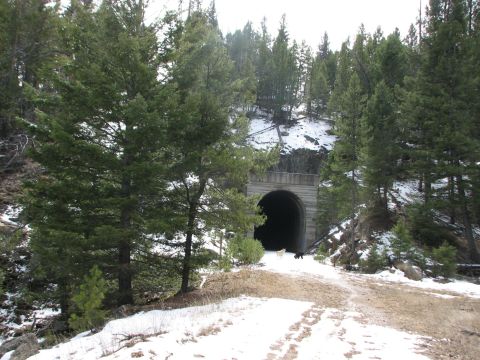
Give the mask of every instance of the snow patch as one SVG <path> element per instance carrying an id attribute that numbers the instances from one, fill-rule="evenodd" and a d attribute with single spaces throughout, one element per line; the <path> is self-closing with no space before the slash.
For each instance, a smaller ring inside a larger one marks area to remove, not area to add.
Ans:
<path id="1" fill-rule="evenodd" d="M 296 149 L 308 149 L 318 151 L 322 149 L 331 150 L 336 140 L 336 136 L 331 135 L 331 126 L 329 122 L 325 120 L 315 120 L 301 115 L 300 107 L 294 113 L 294 119 L 298 119 L 291 125 L 279 125 L 279 131 L 281 135 L 281 141 L 276 127 L 272 121 L 270 115 L 264 113 L 257 109 L 254 116 L 250 120 L 249 142 L 254 148 L 263 150 L 272 148 L 283 142 L 283 152 L 288 153 Z"/>
<path id="2" fill-rule="evenodd" d="M 379 280 L 392 283 L 399 283 L 408 285 L 417 288 L 453 292 L 465 296 L 475 298 L 480 298 L 480 285 L 464 281 L 454 280 L 444 283 L 438 282 L 439 279 L 425 278 L 420 281 L 416 281 L 406 278 L 403 272 L 397 269 L 393 272 L 388 270 L 372 275 L 360 275 L 363 276 L 370 277 Z"/>
<path id="3" fill-rule="evenodd" d="M 272 251 L 266 251 L 265 254 L 260 263 L 261 265 L 260 269 L 283 274 L 301 276 L 307 274 L 326 279 L 338 280 L 341 276 L 340 270 L 331 266 L 319 262 L 315 260 L 313 255 L 304 255 L 304 259 L 295 259 L 293 253 L 286 252 L 283 256 L 278 256 L 276 252 Z"/>
<path id="4" fill-rule="evenodd" d="M 302 315 L 313 303 L 281 299 L 263 299 L 247 297 L 240 297 L 223 301 L 221 303 L 182 309 L 141 313 L 122 319 L 109 322 L 101 332 L 93 335 L 75 338 L 54 348 L 42 351 L 30 359 L 80 359 L 85 360 L 103 358 L 108 359 L 131 359 L 133 354 L 152 355 L 156 358 L 183 359 L 198 357 L 210 359 L 222 359 L 226 356 L 239 359 L 265 358 L 268 353 L 270 345 L 287 333 L 290 326 L 301 319 Z"/>
<path id="5" fill-rule="evenodd" d="M 357 320 L 361 315 L 352 311 L 344 313 L 335 309 L 326 309 L 319 322 L 312 327 L 312 334 L 302 345 L 299 350 L 297 359 L 301 360 L 354 358 L 359 359 L 428 359 L 427 357 L 417 353 L 419 345 L 424 341 L 421 337 L 403 332 L 390 328 L 374 325 L 363 324 Z"/>

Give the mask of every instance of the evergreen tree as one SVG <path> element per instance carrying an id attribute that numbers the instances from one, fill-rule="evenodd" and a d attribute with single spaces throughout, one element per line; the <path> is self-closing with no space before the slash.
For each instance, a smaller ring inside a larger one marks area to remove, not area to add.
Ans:
<path id="1" fill-rule="evenodd" d="M 264 18 L 262 22 L 262 32 L 259 40 L 258 49 L 258 58 L 256 64 L 256 73 L 258 81 L 257 100 L 257 104 L 265 108 L 269 111 L 273 111 L 274 107 L 274 101 L 273 64 L 270 35 L 268 33 L 266 25 L 266 19 Z"/>
<path id="2" fill-rule="evenodd" d="M 400 153 L 398 143 L 398 132 L 395 102 L 392 88 L 391 90 L 383 80 L 376 86 L 373 96 L 368 102 L 362 122 L 363 141 L 362 142 L 362 162 L 364 169 L 362 176 L 366 186 L 377 202 L 381 203 L 386 211 L 388 203 L 388 190 L 392 187 L 397 171 L 397 162 Z"/>
<path id="3" fill-rule="evenodd" d="M 297 74 L 296 89 L 295 93 L 297 98 L 297 102 L 308 101 L 307 97 L 309 85 L 309 77 L 311 72 L 312 58 L 311 48 L 303 41 L 300 46 L 297 58 Z"/>
<path id="4" fill-rule="evenodd" d="M 328 103 L 330 96 L 329 87 L 327 79 L 328 78 L 327 69 L 325 62 L 320 60 L 316 60 L 313 64 L 311 73 L 309 97 L 309 113 L 317 116 L 326 112 Z"/>
<path id="5" fill-rule="evenodd" d="M 335 196 L 339 219 L 347 217 L 351 218 L 353 224 L 354 217 L 360 203 L 360 170 L 361 130 L 361 119 L 363 115 L 365 103 L 365 96 L 362 89 L 359 77 L 354 73 L 350 79 L 347 91 L 343 94 L 339 100 L 338 105 L 339 110 L 336 115 L 334 128 L 337 139 L 333 150 L 329 156 L 328 172 Z M 354 248 L 355 234 L 352 227 L 351 243 L 352 249 Z"/>
<path id="6" fill-rule="evenodd" d="M 59 8 L 46 5 L 51 1 L 39 0 L 0 0 L 0 94 L 0 139 L 6 139 L 12 134 L 19 130 L 15 122 L 16 116 L 21 117 L 30 122 L 35 122 L 34 108 L 25 93 L 27 87 L 35 88 L 48 87 L 43 76 L 43 70 L 48 65 L 56 51 L 57 43 L 57 33 L 58 17 L 56 11 Z"/>
<path id="7" fill-rule="evenodd" d="M 403 83 L 406 72 L 406 58 L 403 45 L 400 40 L 398 32 L 394 32 L 379 44 L 375 46 L 376 65 L 378 77 L 382 79 L 376 86 L 367 106 L 363 119 L 362 154 L 362 163 L 364 167 L 363 179 L 373 198 L 386 209 L 388 201 L 387 197 L 388 191 L 392 186 L 398 171 L 398 161 L 401 157 L 400 150 L 400 139 L 398 119 L 398 99 L 396 95 Z"/>
<path id="8" fill-rule="evenodd" d="M 434 196 L 431 185 L 437 179 L 448 178 L 448 186 L 438 189 L 435 204 L 429 205 L 448 209 L 453 223 L 457 209 L 460 214 L 469 244 L 470 255 L 474 261 L 479 261 L 480 257 L 473 237 L 470 199 L 467 194 L 473 185 L 469 174 L 473 174 L 478 154 L 478 140 L 472 136 L 475 132 L 474 118 L 469 110 L 469 95 L 472 87 L 472 80 L 467 71 L 468 47 L 466 42 L 467 34 L 467 27 L 464 1 L 460 0 L 445 1 L 439 0 L 431 0 L 428 13 L 428 23 L 422 46 L 424 52 L 420 69 L 412 91 L 408 94 L 406 112 L 409 117 L 412 130 L 417 136 L 412 155 L 425 183 L 425 200 L 427 204 Z"/>
<path id="9" fill-rule="evenodd" d="M 296 100 L 295 91 L 296 87 L 294 83 L 298 80 L 296 64 L 296 44 L 290 48 L 289 45 L 289 37 L 287 32 L 285 15 L 282 17 L 279 30 L 272 47 L 272 71 L 273 91 L 272 95 L 273 99 L 273 103 L 274 119 L 281 121 L 287 120 L 285 118 L 290 118 L 292 108 L 295 104 Z"/>
<path id="10" fill-rule="evenodd" d="M 59 58 L 52 76 L 58 95 L 40 94 L 39 111 L 40 120 L 38 128 L 34 129 L 39 142 L 32 155 L 46 171 L 45 175 L 28 185 L 28 196 L 25 200 L 26 212 L 33 231 L 31 244 L 40 265 L 49 280 L 57 286 L 62 312 L 66 314 L 72 290 L 94 264 L 106 265 L 106 278 L 118 280 L 116 296 L 118 305 L 133 303 L 132 283 L 135 273 L 135 261 L 141 259 L 141 252 L 150 246 L 147 226 L 150 221 L 158 221 L 158 210 L 164 185 L 161 177 L 163 172 L 162 149 L 164 145 L 164 109 L 166 101 L 157 78 L 159 68 L 157 40 L 154 27 L 144 25 L 144 3 L 140 0 L 120 4 L 104 1 L 96 11 L 73 2 L 64 24 L 63 38 L 66 56 Z"/>
<path id="11" fill-rule="evenodd" d="M 321 45 L 320 45 L 318 57 L 322 60 L 325 65 L 326 69 L 326 76 L 325 76 L 329 90 L 330 95 L 333 91 L 335 83 L 337 62 L 336 55 L 331 51 L 327 33 L 325 32 L 323 36 Z"/>
<path id="12" fill-rule="evenodd" d="M 233 64 L 219 35 L 206 20 L 205 15 L 197 11 L 186 23 L 173 68 L 172 77 L 176 90 L 177 108 L 170 113 L 168 133 L 169 139 L 169 156 L 172 161 L 168 171 L 168 176 L 172 186 L 169 196 L 175 209 L 176 222 L 184 238 L 183 245 L 182 277 L 181 292 L 188 292 L 190 277 L 195 268 L 195 253 L 199 248 L 202 233 L 213 226 L 222 226 L 240 232 L 245 231 L 263 219 L 256 212 L 256 199 L 246 198 L 238 189 L 247 180 L 248 172 L 256 166 L 255 160 L 257 156 L 252 149 L 243 144 L 248 131 L 246 118 L 240 116 L 232 111 L 235 95 L 235 82 L 233 76 Z"/>
<path id="13" fill-rule="evenodd" d="M 249 21 L 245 26 L 242 31 L 238 30 L 233 34 L 227 34 L 226 38 L 226 42 L 230 56 L 235 64 L 235 74 L 238 90 L 239 99 L 237 99 L 238 105 L 246 111 L 250 110 L 250 106 L 257 100 L 257 82 L 255 65 L 258 60 L 258 34 L 252 29 L 252 25 Z"/>
<path id="14" fill-rule="evenodd" d="M 71 315 L 69 319 L 69 324 L 72 329 L 79 331 L 83 331 L 92 329 L 103 324 L 106 314 L 105 310 L 102 310 L 102 301 L 104 300 L 106 291 L 106 282 L 102 277 L 102 273 L 96 264 L 84 278 L 84 282 L 80 285 L 79 289 L 74 295 L 72 299 L 76 309 L 76 312 Z"/>
<path id="15" fill-rule="evenodd" d="M 343 43 L 340 51 L 338 55 L 338 63 L 336 72 L 335 83 L 331 97 L 328 106 L 330 113 L 335 113 L 340 111 L 341 96 L 345 93 L 349 85 L 350 78 L 352 74 L 352 64 L 351 51 L 349 48 L 349 41 Z"/>
<path id="16" fill-rule="evenodd" d="M 364 25 L 362 24 L 357 35 L 351 51 L 352 61 L 353 68 L 359 78 L 364 92 L 369 97 L 372 95 L 375 85 L 371 55 L 375 48 L 375 42 L 372 42 L 370 37 L 365 31 Z M 369 44 L 370 49 L 366 49 Z"/>
<path id="17" fill-rule="evenodd" d="M 379 76 L 392 91 L 397 86 L 403 86 L 404 79 L 407 73 L 407 68 L 408 64 L 405 46 L 402 43 L 400 39 L 400 34 L 396 31 L 388 36 L 387 39 L 381 42 L 376 51 L 376 61 L 378 65 L 378 70 Z"/>

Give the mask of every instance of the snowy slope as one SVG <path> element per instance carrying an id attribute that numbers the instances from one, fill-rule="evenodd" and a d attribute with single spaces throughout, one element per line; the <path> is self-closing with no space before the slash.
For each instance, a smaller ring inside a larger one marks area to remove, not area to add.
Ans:
<path id="1" fill-rule="evenodd" d="M 335 135 L 330 135 L 331 125 L 326 120 L 316 120 L 303 116 L 300 111 L 294 111 L 293 115 L 293 119 L 297 119 L 292 127 L 281 125 L 279 126 L 280 134 L 283 145 L 283 152 L 288 153 L 293 150 L 303 148 L 317 151 L 323 148 L 327 150 L 331 150 L 336 139 Z M 258 149 L 268 149 L 273 147 L 280 143 L 279 134 L 269 115 L 261 112 L 257 111 L 251 119 L 250 126 L 250 136 L 249 141 L 251 145 Z"/>

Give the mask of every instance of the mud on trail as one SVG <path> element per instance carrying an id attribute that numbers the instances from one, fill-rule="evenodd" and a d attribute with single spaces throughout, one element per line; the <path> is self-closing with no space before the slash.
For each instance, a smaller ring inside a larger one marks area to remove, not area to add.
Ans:
<path id="1" fill-rule="evenodd" d="M 335 321 L 337 328 L 332 329 L 340 340 L 345 332 L 343 321 L 347 312 L 356 312 L 355 320 L 366 325 L 377 325 L 395 329 L 422 337 L 422 348 L 417 349 L 418 353 L 433 359 L 478 359 L 478 351 L 480 347 L 480 300 L 440 291 L 421 289 L 395 283 L 382 282 L 366 277 L 342 273 L 339 279 L 331 279 L 309 274 L 289 275 L 260 270 L 250 270 L 246 269 L 238 272 L 214 274 L 209 277 L 201 290 L 196 291 L 191 300 L 211 300 L 238 296 L 242 294 L 258 297 L 272 297 L 308 301 L 314 304 L 298 323 L 292 326 L 287 334 L 272 345 L 267 359 L 297 359 L 296 346 L 301 342 L 309 338 L 312 326 L 321 325 L 323 320 Z M 344 358 L 351 358 L 360 353 L 355 343 L 351 343 L 351 352 L 344 353 Z"/>

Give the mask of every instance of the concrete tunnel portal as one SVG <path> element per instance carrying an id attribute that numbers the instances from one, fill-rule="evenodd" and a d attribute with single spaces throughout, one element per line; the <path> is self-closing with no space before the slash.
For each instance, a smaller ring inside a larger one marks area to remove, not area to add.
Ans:
<path id="1" fill-rule="evenodd" d="M 260 241 L 265 249 L 275 251 L 285 249 L 290 252 L 304 251 L 305 244 L 305 213 L 303 205 L 301 201 L 296 195 L 289 191 L 280 190 L 270 192 L 263 197 L 258 204 L 266 218 L 266 223 L 254 229 L 254 238 Z"/>

